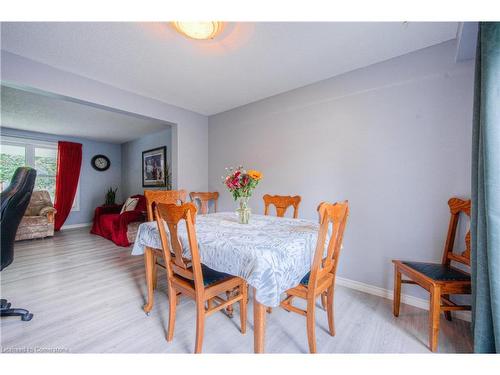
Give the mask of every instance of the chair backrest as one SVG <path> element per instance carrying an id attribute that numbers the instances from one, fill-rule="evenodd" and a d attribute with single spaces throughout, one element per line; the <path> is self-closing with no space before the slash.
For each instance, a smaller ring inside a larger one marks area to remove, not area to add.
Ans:
<path id="1" fill-rule="evenodd" d="M 470 220 L 471 210 L 471 200 L 465 200 L 458 198 L 451 198 L 448 202 L 451 215 L 448 230 L 442 261 L 443 264 L 449 265 L 451 261 L 455 261 L 470 266 L 470 229 L 465 236 L 465 249 L 459 254 L 455 254 L 453 251 L 457 229 L 460 218 L 460 213 L 466 214 Z"/>
<path id="2" fill-rule="evenodd" d="M 197 199 L 200 203 L 199 204 L 201 214 L 207 214 L 208 212 L 208 204 L 210 200 L 214 200 L 214 212 L 217 212 L 217 201 L 219 196 L 219 192 L 192 192 L 189 194 L 192 202 L 195 202 Z"/>
<path id="3" fill-rule="evenodd" d="M 283 217 L 288 207 L 293 206 L 294 208 L 293 218 L 298 218 L 298 210 L 301 200 L 301 196 L 285 196 L 273 195 L 265 194 L 263 198 L 265 206 L 265 210 L 264 215 L 269 215 L 269 205 L 274 205 L 276 210 L 277 217 Z"/>
<path id="4" fill-rule="evenodd" d="M 169 278 L 178 275 L 186 279 L 193 280 L 195 285 L 195 289 L 203 288 L 203 278 L 199 253 L 195 230 L 196 206 L 191 202 L 179 205 L 158 203 L 155 207 L 155 215 L 161 239 L 167 271 Z M 182 246 L 178 236 L 178 225 L 182 219 L 186 225 L 189 247 L 191 255 L 191 260 L 187 260 L 183 256 Z M 166 223 L 169 231 L 169 236 L 167 236 L 164 223 Z"/>
<path id="5" fill-rule="evenodd" d="M 16 169 L 9 185 L 4 191 L 0 193 L 0 204 L 1 208 L 0 215 L 1 254 L 0 259 L 1 260 L 0 271 L 12 263 L 14 255 L 14 241 L 18 227 L 29 203 L 34 186 L 37 173 L 35 169 L 26 167 L 21 167 Z"/>
<path id="6" fill-rule="evenodd" d="M 311 267 L 311 271 L 309 281 L 312 291 L 316 286 L 316 281 L 327 273 L 331 273 L 335 276 L 337 266 L 342 245 L 343 237 L 346 224 L 349 213 L 349 208 L 348 201 L 332 203 L 323 202 L 318 206 L 318 210 L 320 221 L 320 225 L 315 253 Z M 326 240 L 331 226 L 330 237 L 326 245 Z M 328 247 L 325 256 L 325 245 Z"/>
<path id="7" fill-rule="evenodd" d="M 147 211 L 148 221 L 154 221 L 154 206 L 159 203 L 164 203 L 166 204 L 171 203 L 175 204 L 179 203 L 183 203 L 186 201 L 187 193 L 185 190 L 144 190 L 144 194 L 146 201 L 146 207 Z"/>

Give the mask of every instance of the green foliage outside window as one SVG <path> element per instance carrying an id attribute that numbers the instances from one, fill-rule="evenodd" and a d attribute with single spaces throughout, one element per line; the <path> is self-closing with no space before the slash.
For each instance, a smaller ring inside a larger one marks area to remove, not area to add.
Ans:
<path id="1" fill-rule="evenodd" d="M 56 166 L 57 160 L 53 157 L 37 156 L 35 159 L 35 168 L 37 171 L 37 178 L 35 182 L 35 190 L 47 190 L 50 194 L 52 201 L 55 195 Z M 25 156 L 21 155 L 14 155 L 2 152 L 0 155 L 0 181 L 2 190 L 9 184 L 16 169 L 26 165 Z"/>
<path id="2" fill-rule="evenodd" d="M 0 155 L 0 181 L 4 187 L 9 184 L 12 177 L 16 169 L 21 166 L 25 166 L 25 157 L 21 155 L 15 155 L 7 154 L 2 152 Z"/>
<path id="3" fill-rule="evenodd" d="M 51 197 L 53 202 L 55 195 L 55 190 L 57 162 L 54 157 L 45 157 L 35 156 L 35 167 L 37 171 L 37 178 L 35 182 L 35 190 L 47 190 Z"/>

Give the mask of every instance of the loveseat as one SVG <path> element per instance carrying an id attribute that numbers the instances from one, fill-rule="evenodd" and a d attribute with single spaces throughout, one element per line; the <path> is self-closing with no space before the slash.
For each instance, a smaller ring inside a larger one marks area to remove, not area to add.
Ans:
<path id="1" fill-rule="evenodd" d="M 96 208 L 95 210 L 92 228 L 90 232 L 113 241 L 116 245 L 126 247 L 133 243 L 140 223 L 145 221 L 146 206 L 146 202 L 143 195 L 135 195 L 130 198 L 139 198 L 134 210 L 121 212 L 123 205 L 101 206 Z"/>

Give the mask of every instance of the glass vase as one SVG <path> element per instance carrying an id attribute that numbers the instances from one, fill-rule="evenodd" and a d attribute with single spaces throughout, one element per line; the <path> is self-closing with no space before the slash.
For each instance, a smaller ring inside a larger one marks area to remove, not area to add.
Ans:
<path id="1" fill-rule="evenodd" d="M 248 206 L 249 197 L 240 197 L 239 200 L 239 207 L 236 211 L 238 215 L 239 223 L 242 224 L 248 224 L 250 219 L 251 211 L 251 210 Z"/>

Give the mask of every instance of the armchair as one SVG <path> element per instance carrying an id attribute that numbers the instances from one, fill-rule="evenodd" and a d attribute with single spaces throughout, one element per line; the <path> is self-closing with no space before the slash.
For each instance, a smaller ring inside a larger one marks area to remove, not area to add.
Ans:
<path id="1" fill-rule="evenodd" d="M 122 205 L 102 206 L 96 208 L 93 221 L 93 225 L 90 233 L 98 235 L 113 241 L 116 245 L 126 247 L 134 242 L 138 227 L 141 222 L 145 221 L 146 203 L 143 195 L 135 195 L 131 198 L 140 198 L 134 210 L 121 213 Z"/>
<path id="2" fill-rule="evenodd" d="M 29 204 L 22 218 L 16 234 L 15 241 L 30 239 L 49 237 L 54 235 L 54 220 L 56 209 L 54 208 L 48 191 L 42 190 L 40 191 L 33 191 Z"/>

